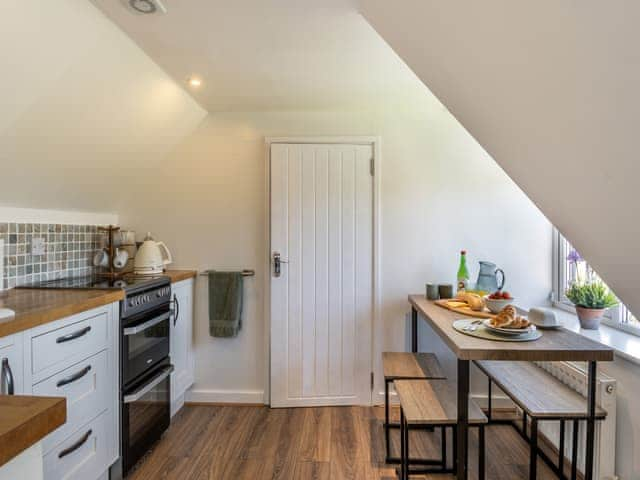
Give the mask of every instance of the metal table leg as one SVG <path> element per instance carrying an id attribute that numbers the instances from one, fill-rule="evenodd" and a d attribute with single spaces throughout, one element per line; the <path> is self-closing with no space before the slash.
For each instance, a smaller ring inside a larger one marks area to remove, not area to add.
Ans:
<path id="1" fill-rule="evenodd" d="M 405 436 L 405 428 L 404 413 L 401 407 L 400 412 L 400 429 L 401 451 L 400 474 L 400 480 L 405 480 L 407 477 L 406 467 L 407 469 L 406 460 L 408 456 L 406 451 Z"/>
<path id="2" fill-rule="evenodd" d="M 595 448 L 595 419 L 596 397 L 596 381 L 597 363 L 591 360 L 588 364 L 588 388 L 587 405 L 588 403 L 587 418 L 586 445 L 585 471 L 584 480 L 593 480 L 593 476 Z"/>
<path id="3" fill-rule="evenodd" d="M 575 419 L 573 423 L 572 442 L 572 455 L 571 476 L 571 480 L 576 480 L 577 478 L 578 447 L 579 427 L 579 421 Z"/>
<path id="4" fill-rule="evenodd" d="M 414 306 L 412 308 L 411 327 L 411 332 L 412 352 L 417 354 L 418 350 L 418 331 L 417 333 L 418 325 L 418 313 Z"/>
<path id="5" fill-rule="evenodd" d="M 485 426 L 480 424 L 479 429 L 479 455 L 478 466 L 479 470 L 478 477 L 479 480 L 485 480 L 486 476 L 486 458 L 485 435 Z"/>
<path id="6" fill-rule="evenodd" d="M 457 460 L 457 480 L 467 480 L 468 476 L 467 467 L 468 445 L 468 419 L 469 397 L 469 382 L 470 368 L 469 361 L 458 359 L 458 384 L 457 413 L 458 417 L 457 422 L 457 428 L 458 432 L 457 439 L 457 450 L 456 454 Z"/>
<path id="7" fill-rule="evenodd" d="M 559 453 L 558 468 L 564 476 L 564 465 L 565 443 L 565 420 L 560 420 L 559 447 Z"/>
<path id="8" fill-rule="evenodd" d="M 537 468 L 538 446 L 538 420 L 532 417 L 531 426 L 530 453 L 530 467 L 529 480 L 535 480 L 537 477 Z"/>
<path id="9" fill-rule="evenodd" d="M 391 457 L 390 448 L 390 429 L 389 424 L 390 418 L 389 412 L 390 408 L 389 403 L 389 381 L 385 378 L 385 422 L 384 427 L 385 441 L 386 457 L 386 461 L 388 464 Z"/>

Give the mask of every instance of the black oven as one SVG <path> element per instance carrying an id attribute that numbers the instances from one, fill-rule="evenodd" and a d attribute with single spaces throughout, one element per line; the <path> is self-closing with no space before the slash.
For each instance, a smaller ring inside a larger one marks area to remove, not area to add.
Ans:
<path id="1" fill-rule="evenodd" d="M 156 283 L 148 287 L 143 282 L 138 289 L 129 290 L 126 297 L 121 303 L 120 349 L 121 369 L 120 373 L 121 397 L 121 462 L 112 471 L 112 478 L 123 478 L 142 456 L 157 442 L 170 423 L 170 410 L 171 374 L 173 367 L 170 362 L 170 324 L 173 314 L 170 306 L 171 290 L 170 280 L 166 277 L 162 283 Z"/>
<path id="2" fill-rule="evenodd" d="M 123 393 L 121 415 L 121 423 L 122 467 L 125 475 L 159 438 L 168 427 L 170 422 L 170 376 L 174 368 L 167 358 L 150 371 L 131 384 Z"/>
<path id="3" fill-rule="evenodd" d="M 139 376 L 152 369 L 169 355 L 170 342 L 169 337 L 171 312 L 168 303 L 151 311 L 136 315 L 127 319 L 122 322 L 121 350 L 122 382 L 125 386 L 136 380 Z"/>

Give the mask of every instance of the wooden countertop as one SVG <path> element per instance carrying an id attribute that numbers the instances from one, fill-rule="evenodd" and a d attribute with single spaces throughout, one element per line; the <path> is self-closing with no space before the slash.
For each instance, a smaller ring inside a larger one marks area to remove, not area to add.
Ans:
<path id="1" fill-rule="evenodd" d="M 191 278 L 195 278 L 197 275 L 197 270 L 167 270 L 162 274 L 170 277 L 172 283 L 177 283 L 177 282 Z"/>
<path id="2" fill-rule="evenodd" d="M 61 397 L 7 396 L 3 394 L 0 398 L 0 467 L 23 451 L 37 442 L 66 422 L 66 399 Z"/>
<path id="3" fill-rule="evenodd" d="M 510 342 L 492 341 L 466 335 L 455 330 L 452 325 L 454 320 L 466 317 L 438 306 L 421 295 L 409 295 L 409 302 L 443 340 L 459 359 L 466 360 L 506 360 L 529 361 L 612 361 L 614 356 L 613 349 L 607 346 L 565 329 L 551 330 L 544 330 L 541 338 L 535 341 L 527 342 Z"/>
<path id="4" fill-rule="evenodd" d="M 78 313 L 118 301 L 124 298 L 124 292 L 120 290 L 75 290 L 39 289 L 13 289 L 0 293 L 0 307 L 10 308 L 16 312 L 15 318 L 0 320 L 0 337 L 19 332 Z"/>
<path id="5" fill-rule="evenodd" d="M 0 307 L 8 308 L 17 312 L 14 318 L 0 320 L 0 337 L 7 336 L 78 313 L 122 300 L 124 296 L 124 290 L 96 289 L 12 289 L 0 293 Z M 172 283 L 196 277 L 198 272 L 194 270 L 169 270 L 163 273 L 170 278 Z"/>

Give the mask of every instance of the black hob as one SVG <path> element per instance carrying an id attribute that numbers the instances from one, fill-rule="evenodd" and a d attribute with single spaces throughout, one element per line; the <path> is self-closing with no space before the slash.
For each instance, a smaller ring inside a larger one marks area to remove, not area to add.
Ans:
<path id="1" fill-rule="evenodd" d="M 99 275 L 79 277 L 71 277 L 34 283 L 22 286 L 17 288 L 54 289 L 124 289 L 128 294 L 133 293 L 139 289 L 146 289 L 165 285 L 170 282 L 169 277 L 162 275 L 137 275 L 131 274 L 115 279 L 110 279 Z"/>

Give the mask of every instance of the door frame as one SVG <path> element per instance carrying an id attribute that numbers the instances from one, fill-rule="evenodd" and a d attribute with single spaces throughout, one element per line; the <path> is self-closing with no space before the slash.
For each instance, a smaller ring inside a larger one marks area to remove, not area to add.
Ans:
<path id="1" fill-rule="evenodd" d="M 287 136 L 283 137 L 265 137 L 265 231 L 264 274 L 263 279 L 265 328 L 264 337 L 264 393 L 263 400 L 265 405 L 269 405 L 271 398 L 271 314 L 270 296 L 271 274 L 271 160 L 270 153 L 272 144 L 334 144 L 371 145 L 373 150 L 373 164 L 374 174 L 372 178 L 373 197 L 372 242 L 372 291 L 371 356 L 369 363 L 371 372 L 378 372 L 376 358 L 381 358 L 382 350 L 382 325 L 380 316 L 381 288 L 381 274 L 380 270 L 382 245 L 381 238 L 381 165 L 382 156 L 380 136 Z M 375 403 L 381 383 L 380 375 L 376 374 L 368 405 Z"/>

